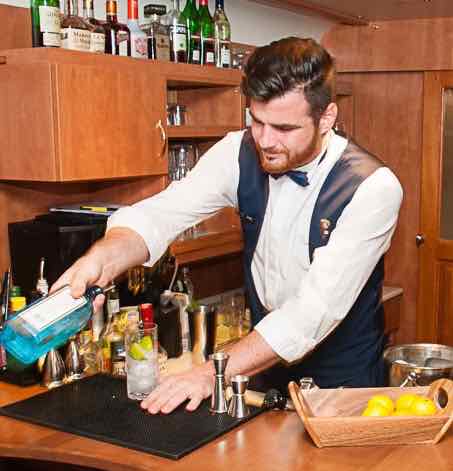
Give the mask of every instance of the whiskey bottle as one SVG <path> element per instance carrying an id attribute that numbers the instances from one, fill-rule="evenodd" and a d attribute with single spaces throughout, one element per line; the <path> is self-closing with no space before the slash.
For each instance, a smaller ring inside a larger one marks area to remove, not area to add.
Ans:
<path id="1" fill-rule="evenodd" d="M 195 0 L 187 0 L 186 5 L 183 11 L 183 14 L 186 20 L 188 39 L 188 62 L 194 64 L 200 64 L 201 54 L 200 29 L 200 22 Z"/>
<path id="2" fill-rule="evenodd" d="M 148 58 L 151 59 L 165 61 L 170 61 L 170 40 L 167 29 L 160 21 L 160 16 L 154 13 L 151 17 L 151 23 L 146 29 L 148 44 Z"/>
<path id="3" fill-rule="evenodd" d="M 231 30 L 229 21 L 224 10 L 224 0 L 216 0 L 216 10 L 214 16 L 215 42 L 215 48 L 216 66 L 220 68 L 229 68 L 231 65 Z"/>
<path id="4" fill-rule="evenodd" d="M 32 34 L 32 43 L 33 47 L 61 47 L 61 29 L 60 6 L 59 0 L 31 0 L 31 12 Z"/>
<path id="5" fill-rule="evenodd" d="M 199 15 L 200 20 L 201 42 L 201 65 L 215 66 L 215 49 L 214 28 L 214 24 L 211 16 L 209 10 L 208 4 L 208 0 L 200 0 Z"/>
<path id="6" fill-rule="evenodd" d="M 106 0 L 106 17 L 107 21 L 104 25 L 106 32 L 106 41 L 105 52 L 112 55 L 129 56 L 131 55 L 130 32 L 128 26 L 118 22 L 117 13 L 117 0 Z"/>
<path id="7" fill-rule="evenodd" d="M 127 26 L 130 32 L 131 52 L 131 56 L 135 58 L 146 59 L 148 58 L 148 51 L 147 36 L 145 32 L 143 32 L 139 25 L 138 18 L 138 0 L 128 0 L 128 17 Z"/>
<path id="8" fill-rule="evenodd" d="M 97 53 L 105 53 L 105 31 L 103 27 L 99 21 L 95 19 L 94 14 L 93 0 L 83 0 L 83 18 L 88 27 L 91 35 L 90 38 L 90 52 Z"/>
<path id="9" fill-rule="evenodd" d="M 77 0 L 66 0 L 65 5 L 64 16 L 61 23 L 61 42 L 62 48 L 80 51 L 89 51 L 90 49 L 91 33 L 87 25 L 82 18 L 78 16 L 78 4 Z"/>
<path id="10" fill-rule="evenodd" d="M 177 63 L 187 63 L 187 30 L 186 21 L 180 10 L 180 4 L 179 0 L 173 0 L 173 9 L 167 14 L 167 19 L 169 27 L 170 45 L 170 60 Z"/>

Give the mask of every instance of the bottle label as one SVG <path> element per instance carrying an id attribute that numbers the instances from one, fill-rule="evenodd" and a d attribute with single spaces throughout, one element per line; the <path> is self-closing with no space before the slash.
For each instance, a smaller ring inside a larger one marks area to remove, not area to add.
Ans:
<path id="1" fill-rule="evenodd" d="M 83 307 L 87 301 L 85 297 L 75 299 L 71 296 L 69 286 L 61 291 L 42 300 L 31 306 L 21 313 L 17 315 L 14 319 L 19 321 L 25 328 L 30 327 L 38 333 L 50 325 L 65 317 L 77 309 Z"/>
<path id="2" fill-rule="evenodd" d="M 177 24 L 179 25 L 174 25 L 170 26 L 170 34 L 173 40 L 173 49 L 175 52 L 180 51 L 187 51 L 187 28 L 185 25 L 181 25 Z"/>
<path id="3" fill-rule="evenodd" d="M 91 32 L 90 52 L 97 53 L 104 53 L 105 51 L 105 36 L 103 33 L 99 33 Z"/>
<path id="4" fill-rule="evenodd" d="M 146 59 L 148 58 L 148 50 L 147 40 L 146 36 L 131 34 L 131 56 L 135 58 L 139 58 Z"/>
<path id="5" fill-rule="evenodd" d="M 128 45 L 129 37 L 126 31 L 118 31 L 116 36 L 119 53 L 120 56 L 128 56 Z"/>
<path id="6" fill-rule="evenodd" d="M 215 60 L 215 56 L 214 52 L 210 51 L 207 51 L 206 54 L 206 64 L 214 64 Z"/>
<path id="7" fill-rule="evenodd" d="M 156 42 L 156 59 L 159 60 L 166 61 L 170 61 L 170 41 L 168 37 L 168 36 L 162 34 L 158 34 L 155 36 Z"/>
<path id="8" fill-rule="evenodd" d="M 230 67 L 231 63 L 231 53 L 230 48 L 226 45 L 222 45 L 220 51 L 220 57 L 221 59 L 220 66 L 225 68 Z"/>
<path id="9" fill-rule="evenodd" d="M 63 28 L 61 32 L 62 43 L 61 44 L 63 48 L 72 50 L 81 51 L 90 51 L 91 34 L 89 30 L 84 30 L 73 28 Z"/>
<path id="10" fill-rule="evenodd" d="M 120 300 L 118 299 L 109 299 L 107 305 L 107 309 L 109 316 L 113 316 L 112 317 L 117 313 L 120 312 Z"/>
<path id="11" fill-rule="evenodd" d="M 60 33 L 60 10 L 58 7 L 48 6 L 39 6 L 40 31 L 43 33 L 45 32 L 50 33 Z"/>

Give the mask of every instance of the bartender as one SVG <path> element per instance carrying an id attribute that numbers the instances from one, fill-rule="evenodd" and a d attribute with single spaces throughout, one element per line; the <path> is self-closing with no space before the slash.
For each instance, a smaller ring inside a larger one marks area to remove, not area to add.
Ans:
<path id="1" fill-rule="evenodd" d="M 228 349 L 230 357 L 226 372 L 227 378 L 235 374 L 258 375 L 265 388 L 272 386 L 286 389 L 288 381 L 310 375 L 319 387 L 370 387 L 383 385 L 383 318 L 381 295 L 384 271 L 383 258 L 390 245 L 402 199 L 402 189 L 395 175 L 377 158 L 333 130 L 337 117 L 335 98 L 335 72 L 332 57 L 315 40 L 290 37 L 257 48 L 246 64 L 241 90 L 250 100 L 251 129 L 231 133 L 206 152 L 189 175 L 158 194 L 116 212 L 109 220 L 106 235 L 62 275 L 56 286 L 70 282 L 74 297 L 81 296 L 88 285 L 97 284 L 103 286 L 130 267 L 145 263 L 154 264 L 179 234 L 225 207 L 236 207 L 241 218 L 244 241 L 244 266 L 246 290 L 252 313 L 254 330 Z M 194 410 L 214 389 L 214 369 L 210 361 L 185 373 L 164 377 L 159 385 L 140 406 L 152 413 L 168 413 L 187 400 L 186 410 Z"/>

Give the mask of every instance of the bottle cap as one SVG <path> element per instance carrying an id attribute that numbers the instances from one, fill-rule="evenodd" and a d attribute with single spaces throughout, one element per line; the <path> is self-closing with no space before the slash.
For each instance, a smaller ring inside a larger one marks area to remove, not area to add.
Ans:
<path id="1" fill-rule="evenodd" d="M 26 298 L 21 296 L 17 296 L 15 297 L 11 297 L 10 300 L 10 309 L 13 311 L 17 311 L 25 307 L 26 305 Z"/>

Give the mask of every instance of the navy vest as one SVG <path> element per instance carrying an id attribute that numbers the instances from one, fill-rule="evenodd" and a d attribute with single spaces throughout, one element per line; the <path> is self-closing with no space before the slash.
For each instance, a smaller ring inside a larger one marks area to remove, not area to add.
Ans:
<path id="1" fill-rule="evenodd" d="M 262 374 L 254 386 L 258 389 L 266 389 L 273 386 L 285 391 L 289 380 L 296 380 L 306 376 L 312 377 L 317 385 L 324 388 L 341 386 L 364 387 L 380 386 L 385 383 L 382 357 L 383 343 L 383 314 L 381 299 L 384 268 L 382 256 L 350 311 L 333 332 L 326 337 L 313 351 L 308 354 L 297 364 L 286 365 L 280 364 Z M 251 268 L 253 257 L 258 240 L 267 204 L 269 192 L 268 175 L 263 172 L 251 133 L 247 130 L 242 140 L 239 157 L 240 175 L 238 190 L 238 200 L 244 240 L 244 250 L 243 257 L 246 293 L 252 313 L 252 321 L 255 326 L 267 312 L 260 301 L 254 285 Z M 309 253 L 311 262 L 316 248 L 327 244 L 330 233 L 334 228 L 343 210 L 351 200 L 356 190 L 362 181 L 383 165 L 381 161 L 350 141 L 344 152 L 329 173 L 323 184 L 315 205 L 310 224 Z M 323 219 L 328 221 L 328 230 L 323 230 Z"/>

